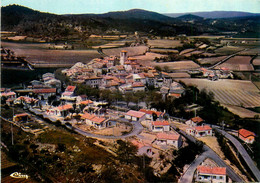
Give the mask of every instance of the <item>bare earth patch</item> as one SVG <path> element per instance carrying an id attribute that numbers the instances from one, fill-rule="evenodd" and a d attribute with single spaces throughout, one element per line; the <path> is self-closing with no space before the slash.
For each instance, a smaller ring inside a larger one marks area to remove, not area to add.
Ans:
<path id="1" fill-rule="evenodd" d="M 260 114 L 249 110 L 238 106 L 228 105 L 223 104 L 224 108 L 225 107 L 231 112 L 238 115 L 242 118 L 253 118 L 257 115 L 260 115 Z"/>

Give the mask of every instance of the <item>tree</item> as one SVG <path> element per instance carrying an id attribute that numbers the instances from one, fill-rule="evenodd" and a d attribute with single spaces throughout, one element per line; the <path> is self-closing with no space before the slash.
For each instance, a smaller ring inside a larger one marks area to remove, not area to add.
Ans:
<path id="1" fill-rule="evenodd" d="M 137 147 L 133 145 L 129 142 L 125 142 L 121 140 L 117 140 L 117 143 L 119 146 L 116 152 L 118 155 L 118 157 L 121 162 L 125 162 L 127 164 L 131 163 L 136 158 L 135 154 L 137 153 Z"/>
<path id="2" fill-rule="evenodd" d="M 160 72 L 162 71 L 161 67 L 159 66 L 155 66 L 155 69 Z"/>

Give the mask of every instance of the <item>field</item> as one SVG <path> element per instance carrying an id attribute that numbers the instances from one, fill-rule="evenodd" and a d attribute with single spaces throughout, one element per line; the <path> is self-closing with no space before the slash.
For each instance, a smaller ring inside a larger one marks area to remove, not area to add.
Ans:
<path id="1" fill-rule="evenodd" d="M 222 60 L 227 57 L 225 56 L 222 56 L 218 57 L 204 58 L 198 59 L 198 62 L 203 65 L 204 64 L 206 64 L 213 65 Z"/>
<path id="2" fill-rule="evenodd" d="M 86 63 L 93 59 L 93 58 L 97 58 L 101 56 L 96 50 L 51 50 L 47 49 L 48 45 L 49 44 L 32 44 L 12 43 L 2 42 L 2 46 L 5 48 L 8 48 L 15 52 L 15 55 L 20 56 L 25 56 L 27 60 L 33 63 L 38 64 L 62 64 L 73 65 L 78 62 L 81 62 Z"/>
<path id="3" fill-rule="evenodd" d="M 259 113 L 254 112 L 244 108 L 237 106 L 223 104 L 223 107 L 225 107 L 231 112 L 238 115 L 242 118 L 253 118 L 256 116 L 254 115 L 259 115 Z"/>
<path id="4" fill-rule="evenodd" d="M 192 61 L 177 61 L 173 62 L 166 62 L 160 63 L 152 62 L 152 66 L 160 66 L 162 69 L 167 66 L 170 70 L 186 70 L 198 68 L 200 67 L 199 65 Z"/>
<path id="5" fill-rule="evenodd" d="M 215 53 L 219 55 L 230 55 L 235 53 L 239 51 L 242 51 L 244 48 L 232 46 L 225 46 L 221 48 L 215 50 Z"/>
<path id="6" fill-rule="evenodd" d="M 113 42 L 97 46 L 92 46 L 93 49 L 98 49 L 99 47 L 103 49 L 103 48 L 107 49 L 105 48 L 113 48 L 120 47 L 124 46 L 126 42 L 124 41 L 113 41 Z"/>
<path id="7" fill-rule="evenodd" d="M 258 66 L 260 66 L 260 56 L 256 57 L 253 61 L 253 65 Z"/>
<path id="8" fill-rule="evenodd" d="M 136 47 L 130 47 L 116 48 L 108 49 L 104 49 L 103 52 L 104 53 L 107 55 L 111 56 L 112 55 L 119 56 L 121 51 L 124 50 L 126 50 L 128 52 L 128 56 L 130 56 L 143 55 L 145 52 L 146 54 L 146 52 L 148 48 L 145 46 L 138 46 Z"/>
<path id="9" fill-rule="evenodd" d="M 254 69 L 252 65 L 250 63 L 251 57 L 249 56 L 237 56 L 233 57 L 228 60 L 222 64 L 221 64 L 214 68 L 218 69 L 222 67 L 225 67 L 231 70 L 236 71 L 253 71 Z"/>
<path id="10" fill-rule="evenodd" d="M 260 54 L 260 49 L 259 44 L 257 48 L 255 48 L 251 49 L 240 52 L 239 55 L 253 55 Z"/>
<path id="11" fill-rule="evenodd" d="M 259 91 L 253 83 L 249 81 L 239 80 L 224 80 L 212 81 L 205 79 L 179 79 L 182 81 L 186 84 L 189 85 L 194 85 L 198 87 L 201 91 L 204 87 L 207 91 L 210 91 L 214 93 L 214 99 L 218 101 L 223 104 L 226 104 L 238 106 L 242 106 L 248 108 L 252 108 L 260 106 L 260 96 Z"/>
<path id="12" fill-rule="evenodd" d="M 148 45 L 152 47 L 150 48 L 175 48 L 179 46 L 182 46 L 182 43 L 180 41 L 176 40 L 168 40 L 159 39 L 155 40 L 148 40 Z"/>
<path id="13" fill-rule="evenodd" d="M 154 48 L 156 49 L 150 49 L 151 52 L 165 54 L 172 53 L 177 54 L 180 52 L 178 50 L 170 49 L 160 49 L 156 48 L 158 49 Z"/>

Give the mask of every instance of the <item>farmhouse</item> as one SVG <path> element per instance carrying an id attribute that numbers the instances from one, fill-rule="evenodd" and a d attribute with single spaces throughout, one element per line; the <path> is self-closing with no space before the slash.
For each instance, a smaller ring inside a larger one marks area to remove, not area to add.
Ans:
<path id="1" fill-rule="evenodd" d="M 150 130 L 154 132 L 159 132 L 170 131 L 170 126 L 168 121 L 154 121 L 150 123 Z"/>
<path id="2" fill-rule="evenodd" d="M 131 120 L 134 121 L 143 121 L 145 118 L 145 114 L 146 113 L 137 111 L 132 110 L 128 111 L 125 115 L 125 119 Z"/>
<path id="3" fill-rule="evenodd" d="M 186 133 L 187 133 L 193 136 L 197 137 L 212 136 L 212 129 L 211 127 L 207 125 L 202 125 L 204 126 L 197 126 L 189 128 L 186 129 Z"/>
<path id="4" fill-rule="evenodd" d="M 177 148 L 180 148 L 182 145 L 182 139 L 180 135 L 178 134 L 172 134 L 162 133 L 158 133 L 157 136 L 156 144 L 159 145 L 171 145 Z"/>
<path id="5" fill-rule="evenodd" d="M 245 129 L 241 129 L 239 130 L 238 131 L 238 137 L 242 140 L 247 143 L 251 143 L 252 144 L 254 142 L 256 134 L 255 136 L 255 133 L 252 132 Z"/>
<path id="6" fill-rule="evenodd" d="M 198 166 L 197 168 L 196 181 L 201 182 L 218 183 L 220 183 L 227 182 L 226 177 L 226 168 L 224 167 L 214 167 L 202 166 Z"/>
<path id="7" fill-rule="evenodd" d="M 93 114 L 85 113 L 82 115 L 81 114 L 81 118 L 85 120 L 85 123 L 89 125 L 99 129 L 107 127 L 107 121 L 109 121 L 104 118 L 99 117 Z"/>
<path id="8" fill-rule="evenodd" d="M 153 115 L 157 116 L 155 117 L 161 119 L 163 117 L 164 113 L 162 112 L 151 110 L 143 109 L 138 110 L 141 112 L 144 112 L 146 116 L 146 119 L 148 119 L 152 120 L 153 119 Z"/>
<path id="9" fill-rule="evenodd" d="M 192 118 L 184 123 L 186 123 L 186 124 L 192 127 L 201 125 L 204 121 L 202 118 L 197 116 L 197 117 Z"/>

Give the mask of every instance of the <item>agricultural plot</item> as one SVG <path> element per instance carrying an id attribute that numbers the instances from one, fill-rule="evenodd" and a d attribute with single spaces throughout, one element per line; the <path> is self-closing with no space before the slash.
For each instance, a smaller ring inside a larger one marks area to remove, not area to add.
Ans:
<path id="1" fill-rule="evenodd" d="M 225 46 L 221 48 L 215 50 L 215 53 L 219 55 L 230 55 L 243 50 L 244 48 L 232 46 Z"/>
<path id="2" fill-rule="evenodd" d="M 225 56 L 219 56 L 221 57 L 216 57 L 206 58 L 202 58 L 198 59 L 198 62 L 203 65 L 206 64 L 213 65 L 219 62 L 225 58 L 227 57 Z"/>
<path id="3" fill-rule="evenodd" d="M 238 106 L 242 106 L 247 108 L 251 108 L 260 106 L 260 96 L 259 91 L 255 85 L 250 81 L 238 80 L 224 80 L 212 81 L 205 79 L 196 79 L 190 78 L 192 79 L 179 79 L 182 81 L 186 84 L 189 85 L 193 85 L 197 86 L 200 90 L 205 89 L 214 93 L 214 98 L 218 101 L 223 104 L 226 104 Z"/>
<path id="4" fill-rule="evenodd" d="M 192 56 L 193 55 L 199 55 L 203 53 L 205 51 L 194 51 L 184 54 L 183 55 L 183 56 L 188 57 Z"/>
<path id="5" fill-rule="evenodd" d="M 98 50 L 50 50 L 45 48 L 49 45 L 47 44 L 28 44 L 14 43 L 10 43 L 2 42 L 2 46 L 6 48 L 8 48 L 15 52 L 16 56 L 22 56 L 26 57 L 27 60 L 35 64 L 64 64 L 73 65 L 78 62 L 81 62 L 86 63 L 95 58 L 100 57 L 100 54 L 96 51 Z"/>
<path id="6" fill-rule="evenodd" d="M 257 48 L 255 48 L 246 50 L 239 53 L 239 55 L 253 55 L 260 54 L 260 49 L 259 44 Z"/>
<path id="7" fill-rule="evenodd" d="M 244 108 L 237 106 L 230 105 L 224 104 L 221 105 L 224 107 L 225 107 L 231 112 L 238 115 L 242 118 L 253 118 L 257 115 L 259 115 L 259 113 L 254 112 Z"/>
<path id="8" fill-rule="evenodd" d="M 147 44 L 150 46 L 152 47 L 150 48 L 175 48 L 179 46 L 182 46 L 183 45 L 180 41 L 176 40 L 167 40 L 161 39 L 158 39 L 154 40 L 148 40 Z"/>
<path id="9" fill-rule="evenodd" d="M 152 62 L 152 66 L 158 66 L 162 68 L 167 67 L 171 70 L 186 70 L 198 68 L 200 67 L 199 65 L 192 61 L 177 61 L 173 62 L 166 62 L 160 63 Z"/>
<path id="10" fill-rule="evenodd" d="M 99 47 L 103 49 L 108 48 L 112 48 L 123 47 L 124 46 L 126 42 L 124 41 L 116 41 L 102 45 L 96 46 L 92 46 L 93 49 L 98 49 Z"/>
<path id="11" fill-rule="evenodd" d="M 260 56 L 259 56 L 255 58 L 252 63 L 254 66 L 260 66 Z"/>
<path id="12" fill-rule="evenodd" d="M 215 67 L 215 69 L 220 69 L 222 67 L 228 68 L 229 70 L 236 71 L 253 71 L 254 69 L 252 65 L 251 63 L 250 65 L 251 57 L 249 56 L 237 56 L 230 58 L 230 59 L 223 63 Z"/>
<path id="13" fill-rule="evenodd" d="M 190 49 L 186 49 L 180 52 L 180 55 L 185 55 L 183 54 L 189 53 L 193 51 L 195 51 L 195 49 L 191 48 Z"/>
<path id="14" fill-rule="evenodd" d="M 178 50 L 170 49 L 150 49 L 151 52 L 165 54 L 171 53 L 176 54 L 180 53 L 179 52 Z"/>
<path id="15" fill-rule="evenodd" d="M 128 47 L 118 48 L 108 49 L 104 49 L 103 52 L 104 53 L 107 55 L 115 55 L 119 56 L 121 51 L 124 50 L 126 50 L 128 52 L 128 56 L 142 55 L 145 54 L 148 48 L 145 46 L 137 46 L 135 47 Z"/>

